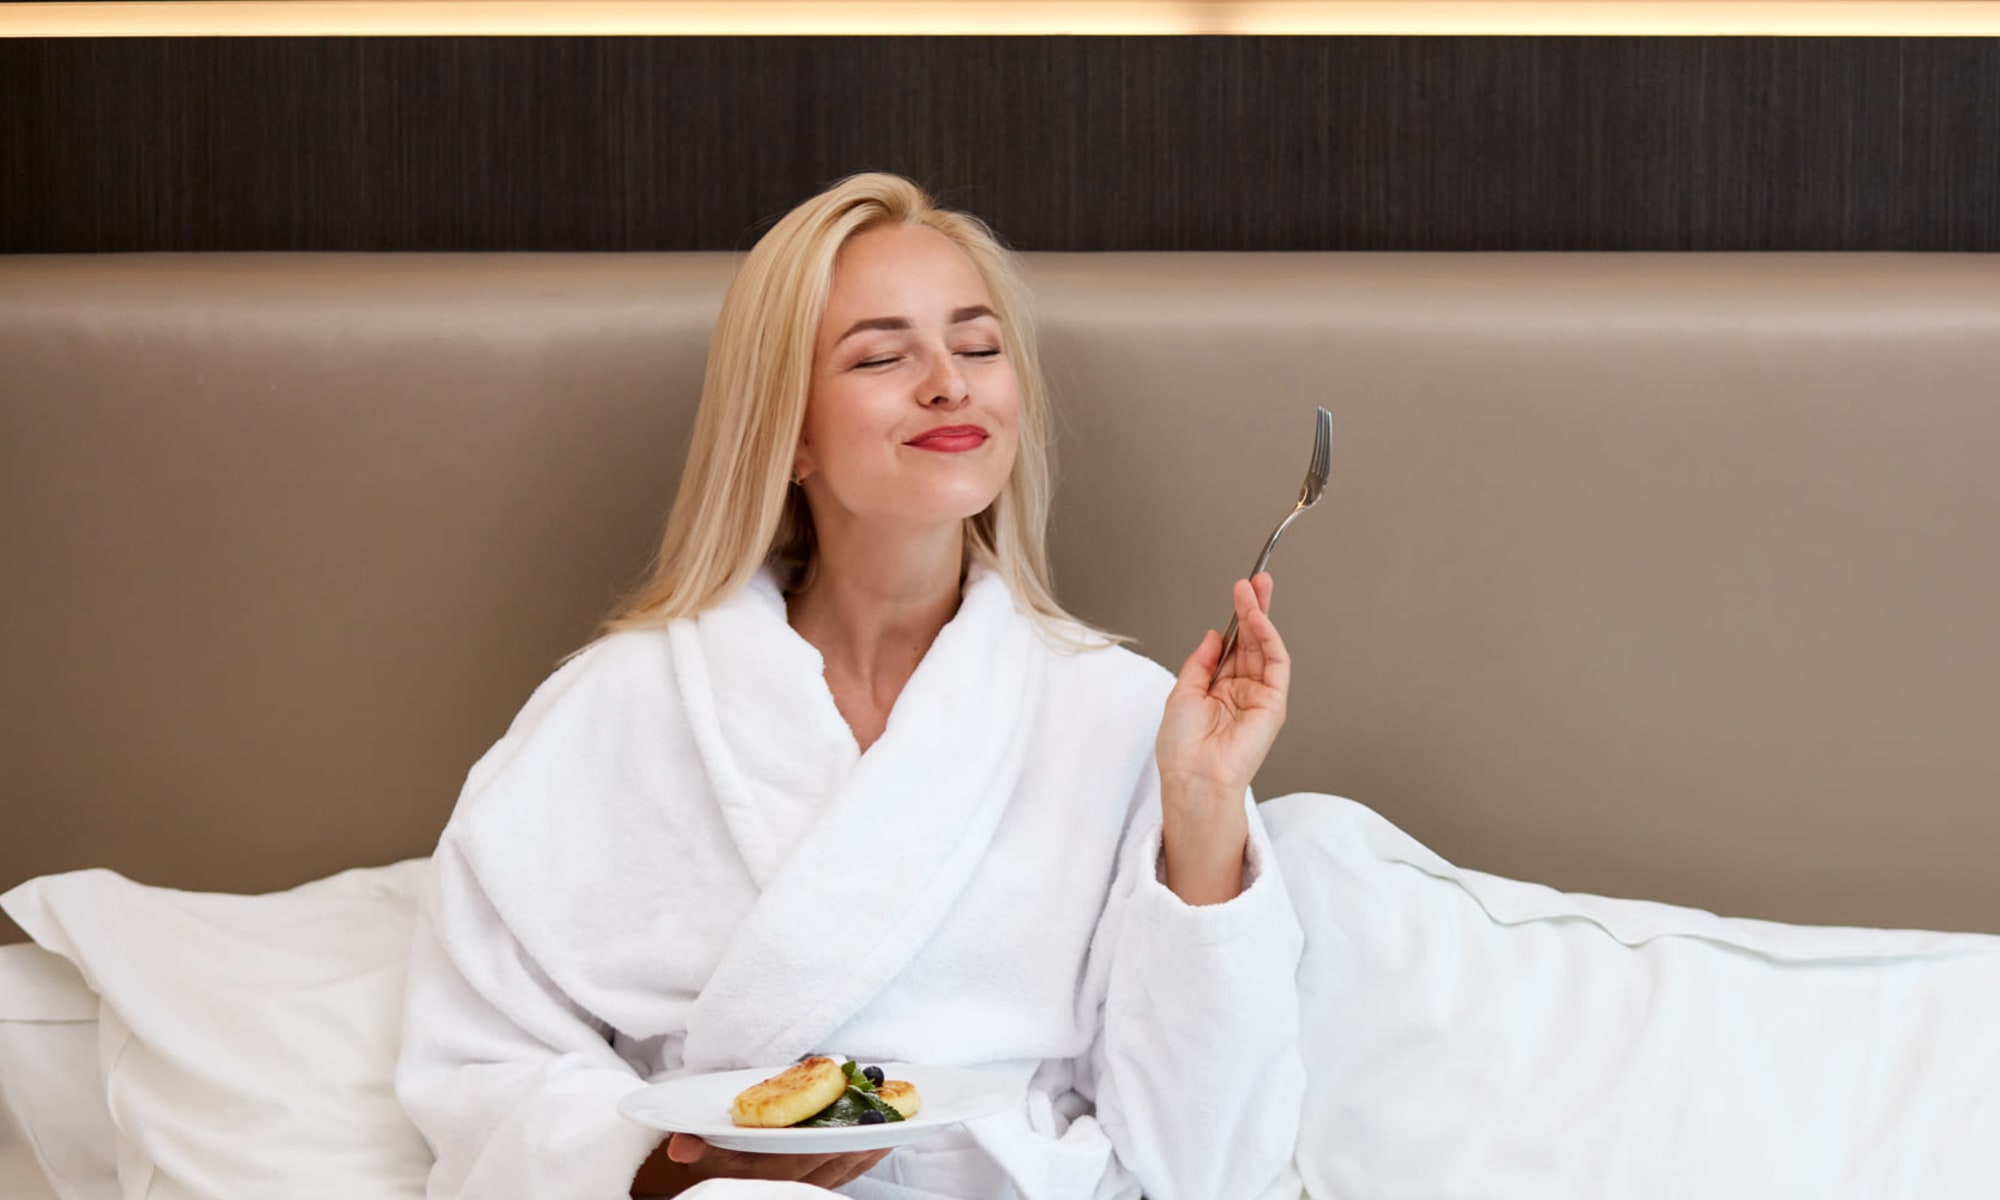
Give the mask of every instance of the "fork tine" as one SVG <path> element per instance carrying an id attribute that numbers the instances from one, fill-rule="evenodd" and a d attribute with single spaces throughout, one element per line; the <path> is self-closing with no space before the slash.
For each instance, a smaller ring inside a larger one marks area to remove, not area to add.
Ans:
<path id="1" fill-rule="evenodd" d="M 1308 492 L 1310 502 L 1316 503 L 1327 481 L 1330 468 L 1330 413 L 1321 406 L 1317 411 L 1314 448 L 1309 468 Z"/>

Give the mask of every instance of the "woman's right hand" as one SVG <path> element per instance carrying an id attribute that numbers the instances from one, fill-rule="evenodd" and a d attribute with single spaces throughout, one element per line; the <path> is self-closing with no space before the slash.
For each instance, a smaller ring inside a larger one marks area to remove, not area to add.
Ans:
<path id="1" fill-rule="evenodd" d="M 774 1155 L 719 1149 L 692 1135 L 677 1132 L 666 1138 L 641 1167 L 631 1186 L 633 1196 L 674 1196 L 706 1180 L 716 1178 L 760 1179 L 801 1182 L 832 1190 L 866 1173 L 890 1153 L 886 1150 L 818 1155 Z"/>

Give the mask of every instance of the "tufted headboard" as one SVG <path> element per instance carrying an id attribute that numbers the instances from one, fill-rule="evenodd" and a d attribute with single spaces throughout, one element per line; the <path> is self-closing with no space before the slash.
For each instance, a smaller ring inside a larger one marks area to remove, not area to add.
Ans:
<path id="1" fill-rule="evenodd" d="M 1978 256 L 1030 255 L 1048 361 L 1062 411 L 1056 581 L 1069 605 L 1171 665 L 1226 611 L 1226 588 L 1295 497 L 1316 403 L 1334 412 L 1334 472 L 1326 498 L 1279 546 L 1277 614 L 1298 662 L 1292 717 L 1258 791 L 1326 790 L 1363 800 L 1459 864 L 1554 885 L 1785 920 L 2000 931 L 2000 528 L 2000 259 Z M 696 400 L 707 331 L 735 259 L 705 255 L 353 256 L 16 256 L 0 269 L 0 889 L 46 871 L 106 865 L 153 884 L 257 891 L 428 851 L 471 762 L 645 566 L 672 495 Z"/>

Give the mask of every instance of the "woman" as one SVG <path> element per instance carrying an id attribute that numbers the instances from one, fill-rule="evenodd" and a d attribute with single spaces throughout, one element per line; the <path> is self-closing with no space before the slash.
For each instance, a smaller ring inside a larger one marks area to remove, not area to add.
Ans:
<path id="1" fill-rule="evenodd" d="M 1048 413 L 1020 284 L 1005 253 L 976 220 L 937 209 L 905 179 L 866 174 L 796 208 L 756 245 L 728 292 L 715 331 L 692 449 L 651 584 L 541 688 L 471 774 L 435 855 L 436 879 L 414 945 L 398 1095 L 436 1151 L 432 1198 L 583 1200 L 681 1192 L 709 1178 L 796 1179 L 862 1197 L 1198 1198 L 1256 1195 L 1287 1177 L 1303 1082 L 1293 977 L 1302 941 L 1246 789 L 1282 723 L 1289 664 L 1269 614 L 1269 576 L 1234 584 L 1242 640 L 1211 691 L 1221 639 L 1211 629 L 1175 678 L 1065 615 L 1052 597 L 1043 538 L 1050 490 Z M 626 1122 L 616 1103 L 648 1080 L 686 1072 L 782 1064 L 810 1051 L 936 1065 L 983 1065 L 1021 1085 L 1023 1104 L 885 1155 L 787 1156 L 732 1153 Z"/>

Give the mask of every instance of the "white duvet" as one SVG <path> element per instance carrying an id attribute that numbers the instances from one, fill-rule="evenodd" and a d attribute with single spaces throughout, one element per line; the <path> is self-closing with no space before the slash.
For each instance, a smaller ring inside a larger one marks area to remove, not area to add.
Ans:
<path id="1" fill-rule="evenodd" d="M 1801 926 L 1726 918 L 1680 906 L 1571 894 L 1452 866 L 1372 810 L 1339 797 L 1297 794 L 1261 806 L 1309 938 L 1299 980 L 1310 1079 L 1297 1165 L 1315 1200 L 1993 1200 L 2000 1195 L 2000 938 L 1975 934 Z"/>

